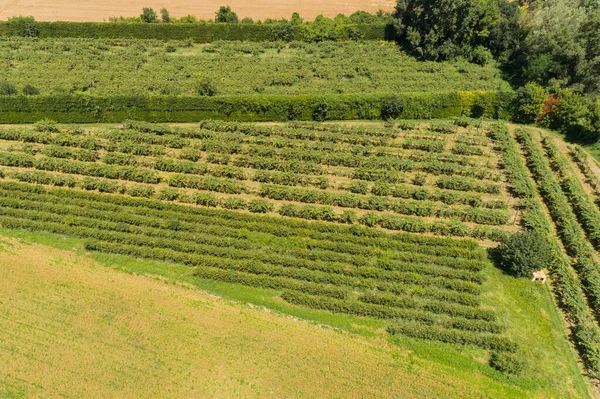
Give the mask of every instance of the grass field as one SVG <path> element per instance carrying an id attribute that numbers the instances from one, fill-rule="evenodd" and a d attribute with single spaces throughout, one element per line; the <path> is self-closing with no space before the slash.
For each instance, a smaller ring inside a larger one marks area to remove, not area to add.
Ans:
<path id="1" fill-rule="evenodd" d="M 170 266 L 115 256 L 85 254 L 79 241 L 45 234 L 16 232 L 3 230 L 0 253 L 2 298 L 0 302 L 2 344 L 0 348 L 0 396 L 4 398 L 103 397 L 137 398 L 226 397 L 357 397 L 449 398 L 466 397 L 497 398 L 588 398 L 588 389 L 562 336 L 562 325 L 545 286 L 529 286 L 490 270 L 489 302 L 500 299 L 506 307 L 502 312 L 505 322 L 519 323 L 536 338 L 520 333 L 521 338 L 532 345 L 528 351 L 531 362 L 527 374 L 521 378 L 508 378 L 480 363 L 477 351 L 401 338 L 387 342 L 380 334 L 376 323 L 317 313 L 309 314 L 300 309 L 285 309 L 272 292 L 169 275 Z M 346 322 L 354 327 L 355 335 L 281 315 L 282 311 L 326 325 L 343 328 Z M 257 304 L 258 308 L 217 298 L 196 290 L 194 286 L 234 299 Z M 274 307 L 275 313 L 263 311 L 260 306 Z"/>
<path id="2" fill-rule="evenodd" d="M 226 5 L 222 2 L 214 1 L 198 3 L 176 0 L 156 1 L 152 0 L 148 1 L 131 0 L 116 2 L 104 1 L 100 3 L 65 0 L 42 1 L 30 0 L 2 0 L 0 4 L 0 19 L 6 19 L 10 17 L 22 15 L 31 15 L 41 21 L 106 21 L 112 16 L 122 16 L 126 17 L 139 16 L 143 7 L 152 7 L 157 11 L 164 7 L 168 8 L 173 16 L 178 18 L 190 14 L 202 19 L 212 19 L 220 6 Z M 319 13 L 332 18 L 341 12 L 347 15 L 359 10 L 374 12 L 379 10 L 392 11 L 395 3 L 389 0 L 375 0 L 367 1 L 347 0 L 324 4 L 315 0 L 304 1 L 290 0 L 281 1 L 267 0 L 254 1 L 250 3 L 237 0 L 231 0 L 227 2 L 238 14 L 240 18 L 249 17 L 263 20 L 267 18 L 289 18 L 293 12 L 299 12 L 301 16 L 313 20 Z"/>

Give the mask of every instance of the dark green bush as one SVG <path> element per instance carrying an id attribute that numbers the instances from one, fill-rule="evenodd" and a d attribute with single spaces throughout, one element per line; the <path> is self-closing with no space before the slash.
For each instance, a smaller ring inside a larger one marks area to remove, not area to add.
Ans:
<path id="1" fill-rule="evenodd" d="M 18 94 L 18 90 L 17 90 L 16 86 L 8 82 L 3 82 L 1 83 L 0 84 L 0 95 L 11 96 Z"/>
<path id="2" fill-rule="evenodd" d="M 405 103 L 403 99 L 397 96 L 391 96 L 384 99 L 382 104 L 381 113 L 381 118 L 384 120 L 397 119 L 403 112 L 405 107 Z"/>
<path id="3" fill-rule="evenodd" d="M 208 79 L 205 79 L 199 83 L 197 91 L 200 96 L 207 96 L 211 97 L 216 95 L 217 94 L 217 90 L 216 86 L 212 81 Z"/>
<path id="4" fill-rule="evenodd" d="M 547 240 L 541 235 L 534 231 L 516 233 L 498 247 L 495 252 L 499 267 L 510 274 L 520 277 L 530 277 L 534 271 L 548 268 L 551 260 L 551 249 Z"/>
<path id="5" fill-rule="evenodd" d="M 522 123 L 530 123 L 537 122 L 542 116 L 542 107 L 548 96 L 547 90 L 535 83 L 529 83 L 518 89 L 516 93 L 515 104 L 515 111 L 513 119 L 517 122 Z"/>
<path id="6" fill-rule="evenodd" d="M 37 121 L 34 125 L 34 129 L 39 132 L 59 132 L 59 130 L 56 122 L 50 119 L 47 118 L 42 120 Z"/>
<path id="7" fill-rule="evenodd" d="M 224 23 L 238 23 L 238 17 L 236 13 L 232 11 L 231 7 L 229 6 L 221 6 L 217 12 L 216 11 L 215 22 Z"/>
<path id="8" fill-rule="evenodd" d="M 29 84 L 28 84 L 24 86 L 22 90 L 23 94 L 28 95 L 39 95 L 40 93 L 39 89 Z"/>
<path id="9" fill-rule="evenodd" d="M 255 200 L 251 200 L 248 204 L 248 209 L 250 212 L 257 213 L 268 213 L 273 211 L 274 207 L 272 203 L 268 201 L 259 199 L 253 199 Z"/>
<path id="10" fill-rule="evenodd" d="M 507 374 L 518 375 L 522 373 L 526 366 L 526 360 L 523 356 L 518 353 L 500 352 L 493 351 L 491 355 L 489 362 L 490 366 L 497 370 Z"/>
<path id="11" fill-rule="evenodd" d="M 22 16 L 18 17 L 8 18 L 8 26 L 10 35 L 14 36 L 27 37 L 35 37 L 39 36 L 39 30 L 36 22 L 33 17 L 25 17 Z"/>
<path id="12" fill-rule="evenodd" d="M 148 8 L 143 8 L 142 13 L 139 18 L 143 21 L 141 22 L 150 23 L 157 23 L 159 22 L 158 17 L 155 11 L 151 8 L 146 7 Z"/>

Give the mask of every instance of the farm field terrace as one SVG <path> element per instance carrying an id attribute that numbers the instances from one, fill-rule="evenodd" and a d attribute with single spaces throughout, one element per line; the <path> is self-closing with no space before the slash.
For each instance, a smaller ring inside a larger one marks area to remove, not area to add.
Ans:
<path id="1" fill-rule="evenodd" d="M 172 42 L 129 40 L 41 39 L 3 38 L 0 42 L 0 75 L 22 93 L 25 85 L 31 85 L 43 95 L 81 93 L 99 96 L 124 95 L 213 95 L 255 94 L 288 95 L 463 91 L 489 91 L 510 90 L 508 84 L 502 80 L 500 71 L 492 66 L 483 67 L 460 61 L 443 63 L 418 61 L 400 51 L 394 43 L 373 41 L 361 42 L 348 41 L 316 43 L 294 42 L 290 43 L 276 42 L 257 43 L 221 42 L 198 46 L 183 42 Z"/>
<path id="2" fill-rule="evenodd" d="M 56 235 L 66 236 L 77 251 L 129 272 L 158 275 L 193 284 L 223 296 L 260 305 L 369 336 L 384 334 L 389 341 L 445 364 L 483 374 L 512 388 L 493 397 L 585 397 L 589 393 L 564 335 L 564 322 L 559 318 L 547 288 L 508 277 L 493 268 L 482 245 L 489 246 L 518 229 L 515 202 L 507 190 L 508 178 L 498 151 L 499 133 L 472 120 L 460 127 L 448 121 L 352 124 L 249 124 L 205 121 L 198 125 L 168 126 L 129 121 L 121 125 L 59 126 L 46 122 L 31 126 L 4 127 L 0 129 L 0 224 L 7 235 L 20 234 L 38 240 L 45 231 L 51 244 L 60 245 Z M 484 364 L 492 353 L 517 353 L 530 362 L 522 377 L 503 376 Z M 460 361 L 443 353 L 457 353 Z"/>

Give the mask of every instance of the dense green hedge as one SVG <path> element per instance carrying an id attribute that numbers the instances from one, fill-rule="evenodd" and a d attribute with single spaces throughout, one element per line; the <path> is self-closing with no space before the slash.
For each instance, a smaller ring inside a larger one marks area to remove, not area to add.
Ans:
<path id="1" fill-rule="evenodd" d="M 62 37 L 100 39 L 147 39 L 170 40 L 190 40 L 197 43 L 207 43 L 219 40 L 234 40 L 258 42 L 280 39 L 306 40 L 310 38 L 303 26 L 292 27 L 294 32 L 284 38 L 277 34 L 277 24 L 238 24 L 216 23 L 170 24 L 136 23 L 71 22 L 34 22 L 40 38 L 58 38 Z M 389 40 L 393 39 L 391 27 L 384 24 L 364 24 L 360 25 L 338 25 L 328 37 L 338 40 Z M 12 24 L 3 20 L 0 24 L 0 36 L 23 36 L 21 27 L 17 24 Z"/>
<path id="2" fill-rule="evenodd" d="M 17 96 L 0 96 L 0 123 L 26 123 L 48 118 L 64 123 L 120 122 L 131 119 L 159 122 L 193 122 L 206 119 L 253 121 L 326 120 L 380 119 L 385 100 L 392 97 L 399 103 L 402 110 L 397 117 L 403 119 L 422 119 L 455 117 L 471 113 L 474 106 L 484 100 L 488 106 L 486 113 L 493 117 L 500 104 L 501 93 L 493 92 L 436 92 L 432 93 L 402 93 L 394 95 L 388 93 L 290 96 L 264 95 L 238 95 L 209 97 L 203 96 L 123 96 L 101 97 L 83 95 Z"/>

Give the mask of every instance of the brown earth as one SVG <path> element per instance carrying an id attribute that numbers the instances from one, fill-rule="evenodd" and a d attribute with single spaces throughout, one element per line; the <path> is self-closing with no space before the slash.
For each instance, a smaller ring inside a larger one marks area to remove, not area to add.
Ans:
<path id="1" fill-rule="evenodd" d="M 143 7 L 152 7 L 158 12 L 163 6 L 168 9 L 173 17 L 179 17 L 190 14 L 202 19 L 209 19 L 214 18 L 215 12 L 221 5 L 229 4 L 240 18 L 249 17 L 255 19 L 276 18 L 289 18 L 293 12 L 299 12 L 302 17 L 308 20 L 314 19 L 317 15 L 322 14 L 329 17 L 333 17 L 340 13 L 348 15 L 358 10 L 373 12 L 380 10 L 392 11 L 395 3 L 393 0 L 371 0 L 367 1 L 353 0 L 336 1 L 330 3 L 317 0 L 261 0 L 252 2 L 239 0 L 192 2 L 180 0 L 165 0 L 161 1 L 151 0 L 128 0 L 118 1 L 110 0 L 99 2 L 91 0 L 0 0 L 0 20 L 19 15 L 34 16 L 36 20 L 45 21 L 106 21 L 112 16 L 119 16 L 130 17 L 139 15 Z"/>

